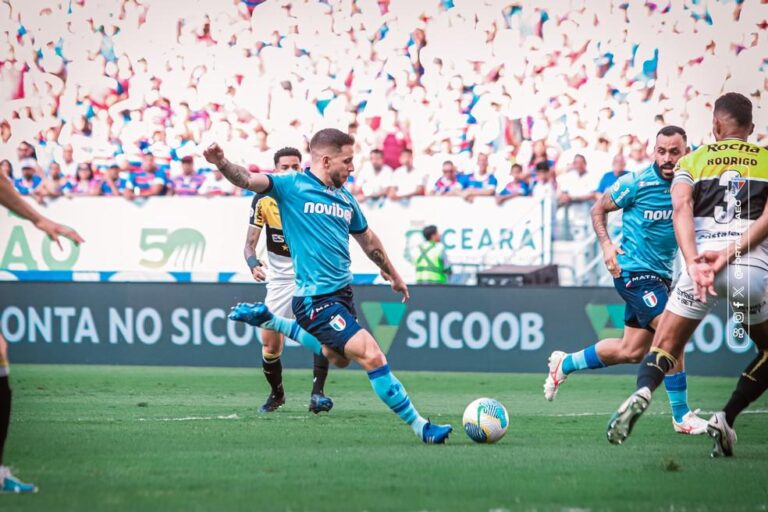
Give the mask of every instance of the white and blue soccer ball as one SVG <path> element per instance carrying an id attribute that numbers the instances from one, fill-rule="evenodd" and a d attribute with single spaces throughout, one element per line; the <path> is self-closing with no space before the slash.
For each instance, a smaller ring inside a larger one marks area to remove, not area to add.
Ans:
<path id="1" fill-rule="evenodd" d="M 474 441 L 478 443 L 494 443 L 498 441 L 506 434 L 509 424 L 509 417 L 507 412 L 503 405 L 495 399 L 487 398 L 478 398 L 469 404 L 464 411 L 463 420 L 464 429 L 468 436 Z"/>

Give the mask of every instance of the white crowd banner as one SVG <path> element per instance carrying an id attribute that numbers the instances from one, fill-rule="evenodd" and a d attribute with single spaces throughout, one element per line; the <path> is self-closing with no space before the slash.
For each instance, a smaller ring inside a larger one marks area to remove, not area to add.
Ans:
<path id="1" fill-rule="evenodd" d="M 132 201 L 121 198 L 91 198 L 58 199 L 43 207 L 36 205 L 48 217 L 77 229 L 87 242 L 79 247 L 65 240 L 60 249 L 29 223 L 4 210 L 0 210 L 0 269 L 18 271 L 78 271 L 139 273 L 144 274 L 178 272 L 205 273 L 247 273 L 243 255 L 251 197 L 184 198 L 174 197 Z M 540 199 L 520 198 L 497 205 L 492 198 L 478 198 L 472 204 L 459 198 L 441 198 L 423 197 L 404 202 L 391 202 L 361 205 L 370 227 L 376 231 L 396 266 L 408 281 L 413 277 L 413 261 L 418 255 L 418 246 L 423 240 L 421 230 L 431 223 L 439 227 L 451 261 L 458 264 L 483 266 L 503 263 L 518 264 L 549 263 L 551 251 L 551 210 Z M 379 271 L 352 240 L 352 272 L 356 274 L 375 274 Z"/>

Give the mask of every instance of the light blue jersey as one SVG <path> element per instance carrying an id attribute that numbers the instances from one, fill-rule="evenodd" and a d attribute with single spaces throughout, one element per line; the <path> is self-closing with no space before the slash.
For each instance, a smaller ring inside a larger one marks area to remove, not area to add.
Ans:
<path id="1" fill-rule="evenodd" d="M 325 185 L 308 170 L 300 173 L 294 172 L 269 176 L 271 184 L 265 194 L 274 198 L 277 202 L 295 270 L 297 288 L 294 296 L 305 297 L 329 294 L 343 288 L 351 283 L 352 275 L 350 271 L 349 234 L 361 233 L 367 230 L 367 222 L 354 197 L 344 188 L 339 189 Z"/>
<path id="2" fill-rule="evenodd" d="M 611 197 L 617 206 L 623 209 L 623 222 L 621 247 L 626 254 L 617 256 L 617 260 L 623 271 L 634 272 L 651 271 L 666 279 L 672 279 L 673 264 L 678 249 L 672 222 L 672 204 L 670 192 L 671 180 L 667 180 L 662 177 L 655 164 L 642 171 L 627 174 L 619 178 L 610 190 Z"/>

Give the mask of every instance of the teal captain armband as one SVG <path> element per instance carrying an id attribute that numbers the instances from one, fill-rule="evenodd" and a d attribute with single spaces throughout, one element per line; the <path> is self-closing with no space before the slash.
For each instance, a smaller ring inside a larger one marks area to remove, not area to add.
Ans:
<path id="1" fill-rule="evenodd" d="M 253 255 L 250 255 L 246 260 L 247 263 L 250 269 L 251 270 L 252 270 L 256 267 L 262 266 L 261 265 L 261 263 L 257 257 Z"/>

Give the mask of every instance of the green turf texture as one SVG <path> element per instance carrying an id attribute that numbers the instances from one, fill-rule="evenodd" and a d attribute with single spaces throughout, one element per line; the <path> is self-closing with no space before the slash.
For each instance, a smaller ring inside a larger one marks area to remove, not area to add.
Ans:
<path id="1" fill-rule="evenodd" d="M 451 422 L 456 429 L 447 446 L 425 446 L 373 394 L 365 374 L 359 371 L 331 371 L 326 389 L 337 405 L 329 415 L 314 416 L 306 411 L 312 376 L 309 371 L 285 371 L 288 402 L 279 412 L 263 416 L 256 412 L 268 389 L 259 370 L 206 368 L 48 366 L 13 365 L 11 376 L 15 399 L 6 459 L 21 479 L 35 482 L 41 493 L 31 496 L 0 495 L 0 510 L 75 511 L 273 510 L 278 511 L 400 510 L 409 511 L 592 510 L 768 510 L 768 413 L 768 396 L 752 405 L 757 413 L 742 416 L 737 424 L 739 438 L 734 459 L 709 459 L 710 441 L 706 436 L 689 437 L 673 433 L 665 394 L 661 388 L 625 446 L 609 446 L 604 435 L 609 415 L 633 389 L 632 376 L 578 375 L 568 380 L 554 403 L 545 402 L 541 389 L 544 375 L 399 372 L 419 412 L 437 422 Z M 481 395 L 499 399 L 509 410 L 512 422 L 505 438 L 495 445 L 474 445 L 460 428 L 463 408 Z M 691 404 L 708 412 L 723 406 L 736 379 L 689 378 Z"/>

